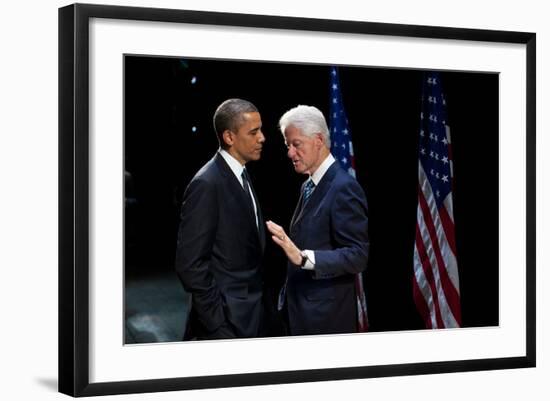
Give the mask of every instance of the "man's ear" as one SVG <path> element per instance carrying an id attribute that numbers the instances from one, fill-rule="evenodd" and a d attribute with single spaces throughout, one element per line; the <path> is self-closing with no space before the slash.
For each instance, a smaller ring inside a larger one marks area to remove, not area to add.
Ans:
<path id="1" fill-rule="evenodd" d="M 222 137 L 224 142 L 226 146 L 232 146 L 234 141 L 232 132 L 228 129 L 222 133 Z"/>
<path id="2" fill-rule="evenodd" d="M 322 133 L 318 133 L 316 134 L 315 135 L 316 141 L 318 145 L 325 145 L 326 147 L 325 138 Z"/>

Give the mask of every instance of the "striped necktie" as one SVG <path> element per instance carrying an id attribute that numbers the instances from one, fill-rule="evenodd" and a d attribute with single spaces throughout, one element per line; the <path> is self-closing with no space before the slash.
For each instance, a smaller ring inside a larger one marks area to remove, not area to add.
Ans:
<path id="1" fill-rule="evenodd" d="M 311 178 L 309 178 L 306 182 L 304 186 L 303 193 L 303 199 L 304 205 L 310 197 L 315 187 L 315 185 Z"/>

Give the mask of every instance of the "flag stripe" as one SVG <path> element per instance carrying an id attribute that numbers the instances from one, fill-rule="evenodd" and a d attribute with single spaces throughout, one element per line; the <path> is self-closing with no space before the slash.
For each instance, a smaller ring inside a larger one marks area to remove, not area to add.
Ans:
<path id="1" fill-rule="evenodd" d="M 453 319 L 447 314 L 452 313 L 454 316 L 453 309 L 459 304 L 458 295 L 455 288 L 449 278 L 445 262 L 439 245 L 439 241 L 435 226 L 426 201 L 423 194 L 419 194 L 419 202 L 423 216 L 423 226 L 426 232 L 422 239 L 423 240 L 422 247 L 425 244 L 430 244 L 430 250 L 433 254 L 435 260 L 430 261 L 434 273 L 432 277 L 436 277 L 434 285 L 438 285 L 436 292 L 439 304 L 445 313 L 445 318 L 448 322 L 444 327 L 456 327 L 456 319 Z"/>
<path id="2" fill-rule="evenodd" d="M 428 295 L 426 299 L 427 303 L 430 307 L 431 313 L 432 327 L 437 328 L 444 326 L 441 316 L 439 301 L 439 297 L 437 295 L 437 290 L 435 285 L 436 281 L 433 274 L 438 271 L 433 269 L 433 263 L 431 263 L 430 258 L 423 242 L 419 226 L 417 224 L 416 233 L 417 241 L 416 245 L 421 268 L 425 278 L 425 291 L 422 293 Z"/>
<path id="3" fill-rule="evenodd" d="M 452 252 L 456 257 L 456 250 L 454 230 L 454 225 L 448 212 L 445 206 L 439 209 L 439 215 L 441 222 L 447 241 Z"/>
<path id="4" fill-rule="evenodd" d="M 426 300 L 425 295 L 419 287 L 418 284 L 419 281 L 416 276 L 412 279 L 413 285 L 413 294 L 416 306 L 420 314 L 424 321 L 427 328 L 434 328 L 431 321 L 430 310 L 427 304 Z M 417 254 L 417 248 L 415 246 L 415 259 L 419 258 Z"/>
<path id="5" fill-rule="evenodd" d="M 439 307 L 441 311 L 443 319 L 445 323 L 444 327 L 456 327 L 456 321 L 453 317 L 444 291 L 445 287 L 444 283 L 449 283 L 445 279 L 446 275 L 446 271 L 441 269 L 439 254 L 438 255 L 439 247 L 434 247 L 433 243 L 433 237 L 430 232 L 430 226 L 433 227 L 433 222 L 430 216 L 426 215 L 419 207 L 418 226 L 421 236 L 422 246 L 426 248 L 426 252 L 428 256 L 428 263 L 429 263 L 433 273 L 431 277 L 434 278 L 427 278 L 430 285 L 434 285 L 436 290 L 433 295 L 437 298 Z M 419 192 L 419 203 L 423 201 L 423 194 Z"/>
<path id="6" fill-rule="evenodd" d="M 368 329 L 366 318 L 366 313 L 363 312 L 366 311 L 366 304 L 364 296 L 360 295 L 356 297 L 358 314 L 358 332 L 366 332 Z M 364 294 L 363 284 L 362 279 L 362 272 L 356 275 L 355 285 L 356 287 L 356 294 Z"/>
<path id="7" fill-rule="evenodd" d="M 424 196 L 422 199 L 426 202 L 426 208 L 430 216 L 429 222 L 430 221 L 436 232 L 436 244 L 438 248 L 438 254 L 442 256 L 442 260 L 448 262 L 446 263 L 439 264 L 444 266 L 447 274 L 453 284 L 452 284 L 457 292 L 459 287 L 456 265 L 456 252 L 453 252 L 448 242 L 446 231 L 453 233 L 453 239 L 454 237 L 454 227 L 449 227 L 445 228 L 441 218 L 442 212 L 446 208 L 442 206 L 438 209 L 432 190 L 427 179 L 424 179 L 422 189 Z M 425 173 L 421 164 L 419 167 L 419 177 L 425 177 Z M 445 205 L 451 199 L 446 199 L 441 205 Z M 429 239 L 425 239 L 425 243 L 428 244 Z M 422 210 L 419 202 L 419 211 Z"/>

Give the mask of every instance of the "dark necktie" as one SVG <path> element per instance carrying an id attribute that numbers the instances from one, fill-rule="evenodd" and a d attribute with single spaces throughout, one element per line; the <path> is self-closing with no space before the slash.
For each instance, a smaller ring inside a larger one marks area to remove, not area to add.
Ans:
<path id="1" fill-rule="evenodd" d="M 243 169 L 241 176 L 243 181 L 243 188 L 249 200 L 252 207 L 253 209 L 253 205 L 252 196 L 250 190 L 250 186 L 248 176 L 246 169 Z"/>
<path id="2" fill-rule="evenodd" d="M 243 188 L 250 202 L 250 207 L 251 207 L 255 217 L 256 224 L 258 227 L 258 218 L 255 211 L 254 206 L 254 204 L 250 187 L 250 182 L 248 174 L 246 169 L 243 169 L 241 176 L 243 181 Z"/>
<path id="3" fill-rule="evenodd" d="M 303 193 L 303 201 L 304 205 L 310 197 L 315 187 L 315 185 L 311 178 L 307 180 L 304 186 Z"/>

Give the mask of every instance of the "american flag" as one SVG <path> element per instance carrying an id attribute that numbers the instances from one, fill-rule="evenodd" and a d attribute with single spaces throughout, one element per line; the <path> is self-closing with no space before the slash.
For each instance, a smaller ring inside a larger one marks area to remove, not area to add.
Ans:
<path id="1" fill-rule="evenodd" d="M 355 162 L 351 137 L 351 133 L 343 104 L 337 67 L 331 67 L 330 72 L 330 120 L 331 140 L 331 152 L 335 158 L 346 171 L 355 178 Z M 358 273 L 355 278 L 358 319 L 358 332 L 364 332 L 368 331 L 368 324 L 365 291 L 363 284 L 362 273 Z"/>
<path id="2" fill-rule="evenodd" d="M 441 76 L 437 73 L 424 73 L 423 80 L 422 101 L 419 148 L 418 181 L 418 199 L 416 233 L 414 255 L 414 273 L 413 288 L 414 300 L 427 328 L 445 328 L 460 327 L 461 321 L 458 268 L 457 267 L 452 195 L 453 177 L 453 166 L 450 130 L 447 119 L 446 102 L 441 85 Z"/>

